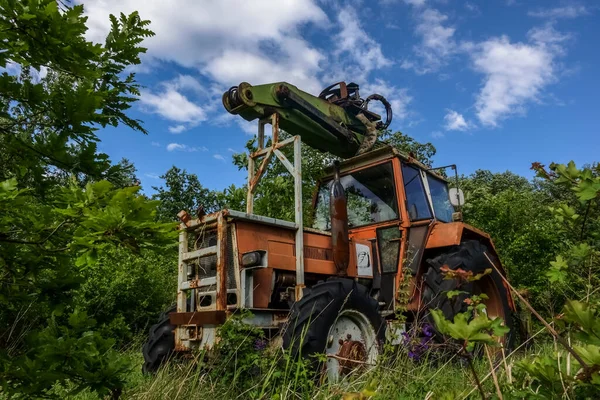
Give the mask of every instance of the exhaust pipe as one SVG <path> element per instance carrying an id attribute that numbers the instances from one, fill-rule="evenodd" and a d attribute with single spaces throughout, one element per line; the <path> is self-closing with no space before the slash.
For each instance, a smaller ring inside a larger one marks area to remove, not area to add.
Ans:
<path id="1" fill-rule="evenodd" d="M 347 275 L 347 270 L 349 263 L 350 252 L 348 228 L 348 222 L 347 201 L 343 187 L 340 181 L 339 168 L 340 164 L 338 160 L 334 162 L 335 173 L 330 192 L 330 208 L 331 228 L 333 251 L 333 260 L 336 268 L 337 274 L 342 276 Z"/>

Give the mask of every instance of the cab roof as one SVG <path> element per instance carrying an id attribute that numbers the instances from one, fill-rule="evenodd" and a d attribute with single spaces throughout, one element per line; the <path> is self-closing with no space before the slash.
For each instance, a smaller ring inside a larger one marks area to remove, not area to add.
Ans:
<path id="1" fill-rule="evenodd" d="M 358 168 L 364 167 L 377 162 L 389 159 L 397 158 L 406 163 L 411 164 L 418 168 L 426 171 L 433 176 L 446 182 L 448 182 L 447 178 L 444 177 L 435 172 L 430 170 L 430 167 L 420 162 L 416 159 L 398 150 L 393 146 L 379 143 L 378 147 L 370 151 L 354 157 L 344 160 L 340 162 L 340 173 L 345 173 Z M 329 166 L 325 168 L 325 180 L 334 174 L 334 170 L 333 166 Z"/>

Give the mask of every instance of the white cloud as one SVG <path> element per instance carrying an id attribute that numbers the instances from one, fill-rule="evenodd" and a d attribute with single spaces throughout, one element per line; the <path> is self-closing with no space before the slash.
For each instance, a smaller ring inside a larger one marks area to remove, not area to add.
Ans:
<path id="1" fill-rule="evenodd" d="M 425 5 L 426 1 L 427 0 L 403 0 L 404 3 L 417 7 L 419 7 Z M 380 0 L 381 5 L 382 4 L 395 4 L 400 2 L 402 0 Z"/>
<path id="2" fill-rule="evenodd" d="M 218 154 L 214 154 L 213 157 L 218 160 L 225 161 L 225 157 L 221 156 L 223 155 Z"/>
<path id="3" fill-rule="evenodd" d="M 229 0 L 209 1 L 181 0 L 173 7 L 166 7 L 164 1 L 154 0 L 79 0 L 85 2 L 85 12 L 89 17 L 88 24 L 90 28 L 87 34 L 92 40 L 102 41 L 110 27 L 108 17 L 110 13 L 139 11 L 140 16 L 153 22 L 150 27 L 157 35 L 144 41 L 150 58 L 174 62 L 185 67 L 198 69 L 224 85 L 233 85 L 245 80 L 254 84 L 275 81 L 281 78 L 283 72 L 292 71 L 293 77 L 285 76 L 303 86 L 315 85 L 318 61 L 321 57 L 320 53 L 300 37 L 299 28 L 308 24 L 326 26 L 327 17 L 315 0 L 284 0 L 280 1 L 258 0 Z M 258 67 L 265 67 L 258 75 L 255 71 Z"/>
<path id="4" fill-rule="evenodd" d="M 154 179 L 160 179 L 160 176 L 156 174 L 151 173 L 148 173 L 144 174 L 144 176 Z"/>
<path id="5" fill-rule="evenodd" d="M 458 48 L 454 38 L 455 28 L 446 26 L 448 17 L 435 9 L 434 8 L 418 9 L 416 16 L 417 24 L 415 31 L 416 35 L 420 38 L 420 43 L 412 48 L 418 60 L 404 60 L 401 65 L 404 69 L 412 69 L 419 74 L 434 72 L 447 63 L 448 59 L 457 52 Z"/>
<path id="6" fill-rule="evenodd" d="M 421 7 L 425 5 L 426 1 L 427 0 L 404 0 L 405 3 L 416 7 Z"/>
<path id="7" fill-rule="evenodd" d="M 380 44 L 368 35 L 364 30 L 359 23 L 360 19 L 354 9 L 350 7 L 345 7 L 340 10 L 337 17 L 337 21 L 342 30 L 334 37 L 335 47 L 335 55 L 348 58 L 345 62 L 347 70 L 346 76 L 352 76 L 352 79 L 359 80 L 365 80 L 368 73 L 373 70 L 387 67 L 393 64 L 392 61 L 385 57 L 382 51 Z"/>
<path id="8" fill-rule="evenodd" d="M 258 125 L 257 121 L 247 121 L 243 119 L 239 118 L 235 120 L 237 124 L 244 133 L 248 135 L 256 135 L 258 131 Z M 265 130 L 265 135 L 269 136 L 270 134 L 271 136 L 271 130 L 266 127 Z"/>
<path id="9" fill-rule="evenodd" d="M 445 136 L 443 132 L 439 131 L 435 131 L 431 133 L 431 136 L 434 138 L 441 138 Z"/>
<path id="10" fill-rule="evenodd" d="M 463 131 L 467 130 L 471 127 L 470 123 L 466 121 L 463 115 L 453 110 L 447 109 L 447 113 L 444 117 L 444 128 L 447 130 L 458 130 Z"/>
<path id="11" fill-rule="evenodd" d="M 511 43 L 507 36 L 493 38 L 473 46 L 471 56 L 475 70 L 484 74 L 483 86 L 478 94 L 475 106 L 478 119 L 484 125 L 493 127 L 497 126 L 500 120 L 514 114 L 525 113 L 527 103 L 538 101 L 543 89 L 556 80 L 556 58 L 564 52 L 561 43 L 568 39 L 568 35 L 562 35 L 554 30 L 550 24 L 544 27 L 533 29 L 528 33 L 529 43 Z"/>
<path id="12" fill-rule="evenodd" d="M 202 71 L 216 81 L 231 84 L 238 84 L 242 81 L 250 82 L 254 85 L 272 82 L 283 81 L 291 82 L 309 92 L 318 93 L 321 85 L 316 76 L 319 70 L 319 63 L 322 59 L 322 55 L 317 51 L 309 47 L 303 39 L 285 39 L 280 43 L 281 47 L 286 47 L 290 53 L 287 62 L 277 63 L 260 52 L 243 49 L 226 49 L 218 56 L 207 62 Z M 286 58 L 285 50 L 281 58 Z M 295 45 L 299 46 L 294 50 Z"/>
<path id="13" fill-rule="evenodd" d="M 201 151 L 208 151 L 208 148 L 204 147 L 205 146 L 199 147 L 194 147 L 183 144 L 177 143 L 171 143 L 166 146 L 167 151 L 171 152 L 176 151 L 194 152 Z"/>
<path id="14" fill-rule="evenodd" d="M 182 150 L 186 148 L 188 146 L 181 144 L 175 143 L 171 143 L 166 146 L 167 151 Z"/>
<path id="15" fill-rule="evenodd" d="M 207 119 L 204 109 L 190 101 L 187 97 L 180 93 L 172 85 L 164 85 L 162 92 L 158 93 L 154 93 L 147 91 L 141 93 L 140 101 L 142 105 L 146 107 L 149 112 L 158 114 L 169 120 L 182 123 L 189 123 L 193 125 Z"/>
<path id="16" fill-rule="evenodd" d="M 160 143 L 155 141 L 153 141 L 152 140 L 151 145 L 155 147 L 160 147 Z"/>
<path id="17" fill-rule="evenodd" d="M 403 120 L 410 114 L 408 107 L 413 98 L 408 94 L 408 90 L 405 88 L 398 88 L 387 82 L 381 79 L 376 79 L 374 82 L 368 83 L 361 87 L 362 94 L 371 94 L 376 93 L 385 97 L 390 103 L 392 108 L 394 120 Z M 385 112 L 378 102 L 373 101 L 369 103 L 369 108 L 378 113 L 385 119 Z M 371 105 L 375 106 L 373 109 Z"/>
<path id="18" fill-rule="evenodd" d="M 4 68 L 0 68 L 0 71 L 6 71 L 8 75 L 15 76 L 16 76 L 20 75 L 21 71 L 21 65 L 18 63 L 9 60 Z"/>
<path id="19" fill-rule="evenodd" d="M 576 18 L 580 16 L 586 15 L 590 14 L 588 10 L 585 6 L 581 5 L 573 5 L 575 4 L 561 7 L 552 8 L 548 9 L 541 9 L 534 11 L 527 12 L 529 16 L 540 18 L 556 19 L 563 18 Z"/>
<path id="20" fill-rule="evenodd" d="M 236 150 L 232 148 L 230 148 L 226 149 L 230 152 L 234 153 L 238 153 L 238 151 L 236 151 Z"/>
<path id="21" fill-rule="evenodd" d="M 171 126 L 168 128 L 169 132 L 173 133 L 174 134 L 178 134 L 183 132 L 187 129 L 185 125 L 181 125 L 181 124 L 179 125 Z"/>
<path id="22" fill-rule="evenodd" d="M 180 74 L 174 79 L 171 82 L 175 89 L 182 90 L 189 90 L 193 92 L 199 93 L 201 94 L 205 92 L 205 90 L 201 84 L 199 83 L 197 79 L 189 75 Z"/>

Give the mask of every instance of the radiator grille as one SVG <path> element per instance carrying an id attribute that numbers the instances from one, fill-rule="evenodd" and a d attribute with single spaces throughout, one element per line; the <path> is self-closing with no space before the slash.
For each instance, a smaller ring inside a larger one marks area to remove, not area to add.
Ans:
<path id="1" fill-rule="evenodd" d="M 198 268 L 198 278 L 201 279 L 208 278 L 216 276 L 217 255 L 211 255 L 209 256 L 203 257 L 196 261 Z M 200 232 L 196 238 L 195 245 L 195 249 L 200 249 L 216 245 L 217 243 L 217 238 L 216 231 L 212 231 L 208 232 Z"/>
<path id="2" fill-rule="evenodd" d="M 235 289 L 236 287 L 235 260 L 233 244 L 234 226 L 232 225 L 227 225 L 226 248 L 226 283 L 228 289 Z M 198 278 L 202 279 L 216 276 L 217 255 L 204 256 L 198 260 L 194 261 L 198 267 Z M 195 249 L 200 249 L 216 245 L 217 243 L 217 236 L 216 231 L 198 233 L 195 243 Z"/>

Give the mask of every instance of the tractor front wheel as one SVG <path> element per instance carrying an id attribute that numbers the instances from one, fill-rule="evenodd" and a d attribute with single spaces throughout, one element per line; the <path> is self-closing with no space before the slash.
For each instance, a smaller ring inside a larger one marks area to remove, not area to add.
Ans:
<path id="1" fill-rule="evenodd" d="M 367 288 L 349 279 L 334 278 L 304 290 L 303 298 L 293 305 L 288 323 L 283 332 L 283 344 L 285 349 L 290 349 L 293 356 L 301 356 L 305 358 L 325 353 L 326 361 L 321 361 L 315 356 L 310 361 L 317 371 L 323 371 L 329 381 L 338 381 L 355 371 L 359 371 L 374 365 L 381 351 L 385 335 L 386 323 L 378 311 L 378 302 L 370 296 Z"/>

